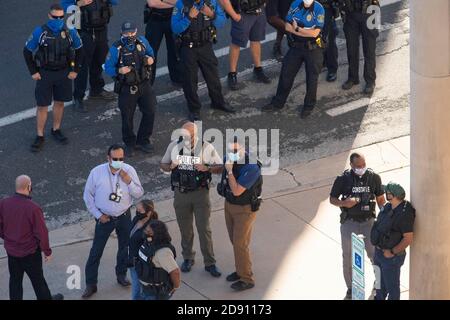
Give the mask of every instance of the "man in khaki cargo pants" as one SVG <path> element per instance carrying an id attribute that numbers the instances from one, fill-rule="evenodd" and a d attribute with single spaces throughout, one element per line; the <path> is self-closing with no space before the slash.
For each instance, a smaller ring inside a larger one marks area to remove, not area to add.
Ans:
<path id="1" fill-rule="evenodd" d="M 171 173 L 171 184 L 174 191 L 174 207 L 181 235 L 182 253 L 184 260 L 180 268 L 182 272 L 189 272 L 194 264 L 195 252 L 193 248 L 194 233 L 193 226 L 194 218 L 199 237 L 201 250 L 204 260 L 205 270 L 215 277 L 220 277 L 221 273 L 217 267 L 214 255 L 210 224 L 210 217 L 211 211 L 209 193 L 209 184 L 212 173 L 221 173 L 223 169 L 222 160 L 213 146 L 207 142 L 201 143 L 198 138 L 197 127 L 193 122 L 187 122 L 181 127 L 179 139 L 170 143 L 162 160 L 160 166 L 163 171 Z"/>
<path id="2" fill-rule="evenodd" d="M 235 269 L 236 271 L 227 276 L 226 281 L 233 282 L 230 287 L 237 291 L 241 291 L 253 288 L 255 284 L 255 280 L 253 275 L 251 258 L 249 248 L 253 226 L 256 219 L 256 215 L 259 205 L 255 207 L 254 200 L 261 195 L 262 183 L 261 171 L 260 166 L 256 163 L 250 163 L 249 157 L 242 146 L 235 140 L 229 147 L 230 151 L 228 154 L 221 182 L 218 188 L 219 193 L 225 197 L 225 220 L 230 239 L 233 246 L 235 261 Z"/>

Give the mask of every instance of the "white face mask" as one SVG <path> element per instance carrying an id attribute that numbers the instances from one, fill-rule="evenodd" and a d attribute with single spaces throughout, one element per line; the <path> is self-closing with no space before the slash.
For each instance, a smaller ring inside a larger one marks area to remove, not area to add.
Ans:
<path id="1" fill-rule="evenodd" d="M 367 169 L 366 167 L 362 168 L 354 168 L 353 171 L 354 171 L 356 175 L 361 176 L 362 176 L 366 173 Z"/>
<path id="2" fill-rule="evenodd" d="M 308 7 L 315 1 L 313 0 L 305 0 L 303 1 L 306 7 Z"/>

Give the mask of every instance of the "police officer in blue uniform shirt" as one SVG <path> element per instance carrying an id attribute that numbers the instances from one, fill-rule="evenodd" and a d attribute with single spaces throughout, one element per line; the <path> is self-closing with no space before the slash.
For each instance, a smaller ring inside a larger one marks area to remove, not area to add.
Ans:
<path id="1" fill-rule="evenodd" d="M 154 54 L 152 49 L 145 37 L 141 36 L 137 37 L 137 26 L 133 23 L 128 21 L 123 23 L 121 29 L 122 35 L 121 39 L 113 44 L 109 51 L 108 57 L 105 63 L 105 72 L 115 79 L 115 92 L 119 94 L 118 106 L 121 111 L 122 121 L 122 135 L 127 156 L 133 156 L 135 148 L 139 149 L 145 153 L 149 153 L 153 151 L 150 139 L 153 129 L 155 114 L 156 98 L 151 85 L 151 66 L 154 62 Z M 142 117 L 138 132 L 136 137 L 133 128 L 133 120 L 137 104 L 142 114 Z"/>
<path id="2" fill-rule="evenodd" d="M 48 110 L 48 106 L 53 102 L 53 126 L 50 134 L 61 144 L 67 144 L 67 139 L 62 133 L 60 128 L 64 110 L 64 102 L 71 101 L 72 80 L 76 78 L 80 68 L 80 64 L 82 57 L 82 42 L 76 30 L 68 30 L 64 24 L 64 10 L 60 5 L 55 4 L 50 7 L 50 11 L 48 15 L 49 21 L 45 24 L 35 29 L 26 43 L 23 52 L 26 63 L 33 80 L 36 81 L 35 97 L 37 104 L 37 136 L 31 147 L 32 152 L 38 152 L 43 148 L 44 142 L 44 130 L 47 118 Z"/>
<path id="3" fill-rule="evenodd" d="M 179 55 L 184 76 L 183 89 L 189 111 L 189 120 L 192 121 L 200 120 L 200 114 L 201 104 L 197 93 L 198 87 L 198 68 L 200 68 L 208 88 L 209 95 L 211 99 L 211 108 L 221 110 L 227 112 L 235 112 L 234 109 L 226 104 L 222 93 L 222 89 L 218 72 L 218 61 L 213 50 L 212 44 L 216 42 L 216 28 L 220 28 L 224 26 L 226 19 L 223 9 L 218 5 L 217 0 L 178 0 L 174 9 L 171 21 L 172 29 L 177 38 L 176 41 L 179 48 Z"/>
<path id="4" fill-rule="evenodd" d="M 152 70 L 152 86 L 154 82 L 156 74 L 157 54 L 164 37 L 167 50 L 167 66 L 172 84 L 177 87 L 181 87 L 183 82 L 182 77 L 181 67 L 176 55 L 176 49 L 175 40 L 173 36 L 171 25 L 171 18 L 176 0 L 147 0 L 147 1 L 144 13 L 144 21 L 146 25 L 145 35 L 155 53 L 155 64 Z"/>
<path id="5" fill-rule="evenodd" d="M 290 48 L 283 60 L 277 91 L 270 104 L 263 107 L 262 111 L 275 111 L 283 108 L 293 85 L 296 75 L 304 62 L 306 66 L 306 95 L 304 101 L 304 105 L 301 112 L 301 118 L 305 118 L 310 115 L 316 103 L 316 99 L 318 79 L 323 63 L 323 53 L 324 43 L 321 37 L 321 31 L 324 25 L 324 8 L 319 2 L 312 0 L 295 0 L 292 4 L 290 9 L 286 18 L 286 30 L 288 33 L 288 43 Z"/>
<path id="6" fill-rule="evenodd" d="M 380 7 L 379 0 L 340 0 L 342 17 L 344 22 L 343 28 L 346 40 L 347 48 L 347 56 L 349 65 L 348 80 L 341 86 L 345 90 L 349 90 L 354 86 L 359 84 L 360 42 L 360 38 L 362 38 L 364 59 L 364 79 L 366 84 L 363 92 L 368 95 L 372 95 L 376 85 L 376 40 L 379 34 L 379 30 L 374 26 L 370 26 L 370 19 L 373 14 L 369 7 L 374 6 Z"/>
<path id="7" fill-rule="evenodd" d="M 323 30 L 322 32 L 323 38 L 326 42 L 326 48 L 324 51 L 324 64 L 327 68 L 327 76 L 326 80 L 329 82 L 333 82 L 337 80 L 338 58 L 338 50 L 336 40 L 338 33 L 337 25 L 336 20 L 339 16 L 338 0 L 317 0 L 321 3 L 325 10 L 325 18 Z"/>
<path id="8" fill-rule="evenodd" d="M 81 17 L 79 33 L 83 42 L 84 50 L 84 59 L 80 73 L 74 83 L 74 90 L 73 94 L 75 110 L 84 113 L 88 111 L 83 102 L 89 77 L 90 89 L 89 98 L 110 100 L 115 98 L 114 94 L 103 89 L 105 84 L 102 74 L 103 70 L 102 67 L 108 52 L 108 24 L 113 13 L 112 5 L 118 5 L 118 0 L 61 0 L 61 4 L 66 12 L 72 12 L 70 6 L 78 6 Z"/>

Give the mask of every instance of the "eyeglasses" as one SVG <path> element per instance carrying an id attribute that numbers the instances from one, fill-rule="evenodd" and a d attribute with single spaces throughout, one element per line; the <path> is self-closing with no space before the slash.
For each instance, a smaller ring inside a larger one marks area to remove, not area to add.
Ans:
<path id="1" fill-rule="evenodd" d="M 60 16 L 56 16 L 52 15 L 51 16 L 53 19 L 62 20 L 64 19 L 64 15 Z"/>
<path id="2" fill-rule="evenodd" d="M 124 158 L 110 158 L 114 161 L 124 161 Z"/>

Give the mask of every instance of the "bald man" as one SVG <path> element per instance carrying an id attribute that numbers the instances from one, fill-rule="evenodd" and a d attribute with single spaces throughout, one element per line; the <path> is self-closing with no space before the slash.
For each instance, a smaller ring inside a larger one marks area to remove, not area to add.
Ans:
<path id="1" fill-rule="evenodd" d="M 10 274 L 9 288 L 10 300 L 23 300 L 23 287 L 22 285 L 24 273 L 29 277 L 38 300 L 62 300 L 63 296 L 59 294 L 52 296 L 46 282 L 43 274 L 42 257 L 43 252 L 46 263 L 50 261 L 52 257 L 52 251 L 49 245 L 48 231 L 44 220 L 44 216 L 41 208 L 31 200 L 32 183 L 30 177 L 23 175 L 16 178 L 15 185 L 15 195 L 0 201 L 0 238 L 4 239 L 4 244 L 8 257 L 8 266 Z"/>
<path id="2" fill-rule="evenodd" d="M 182 253 L 184 261 L 180 268 L 182 272 L 189 272 L 194 264 L 195 252 L 193 248 L 194 233 L 193 229 L 194 217 L 200 242 L 205 268 L 213 277 L 220 277 L 221 273 L 216 266 L 216 261 L 214 256 L 210 220 L 211 211 L 209 193 L 209 184 L 211 180 L 211 174 L 218 174 L 222 172 L 222 160 L 213 145 L 199 140 L 197 125 L 188 121 L 177 133 L 177 138 L 170 143 L 160 165 L 162 170 L 171 174 L 171 186 L 174 193 L 174 207 L 181 236 Z"/>

